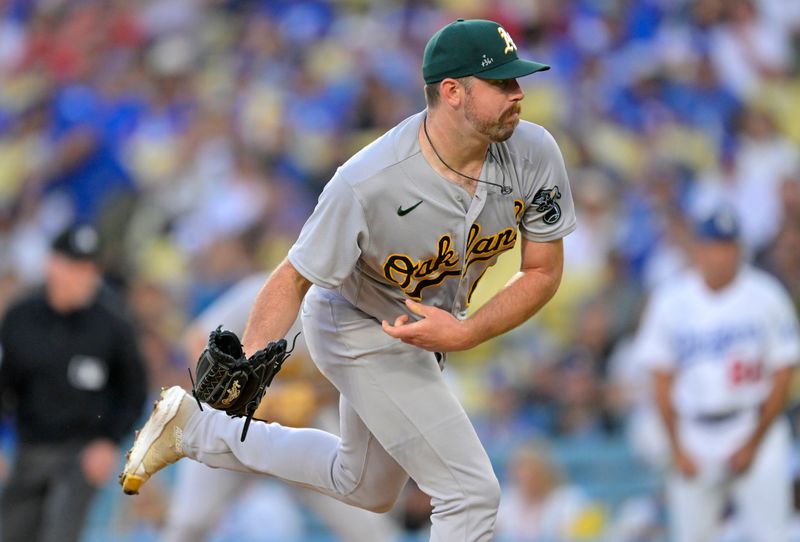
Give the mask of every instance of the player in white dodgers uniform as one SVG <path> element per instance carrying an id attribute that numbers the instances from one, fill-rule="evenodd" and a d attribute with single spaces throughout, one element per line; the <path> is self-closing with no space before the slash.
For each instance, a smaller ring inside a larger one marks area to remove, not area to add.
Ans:
<path id="1" fill-rule="evenodd" d="M 741 262 L 738 220 L 731 209 L 720 207 L 697 224 L 693 255 L 695 269 L 658 288 L 653 294 L 641 326 L 637 348 L 642 360 L 653 371 L 655 398 L 669 437 L 674 465 L 667 486 L 673 540 L 681 542 L 712 542 L 727 499 L 732 499 L 749 542 L 786 542 L 792 507 L 789 422 L 782 415 L 787 397 L 792 370 L 800 358 L 800 334 L 796 315 L 788 295 L 774 277 Z"/>
<path id="2" fill-rule="evenodd" d="M 322 373 L 340 392 L 340 437 L 314 429 L 289 429 L 276 424 L 254 423 L 244 443 L 240 442 L 243 421 L 209 409 L 201 410 L 180 387 L 168 390 L 136 440 L 121 478 L 123 489 L 132 490 L 166 464 L 187 456 L 211 466 L 269 475 L 310 488 L 350 504 L 378 512 L 390 510 L 410 475 L 432 500 L 431 540 L 438 542 L 491 541 L 501 489 L 486 453 L 464 410 L 443 379 L 440 368 L 446 353 L 470 348 L 515 327 L 537 312 L 557 290 L 563 266 L 562 238 L 576 227 L 573 203 L 562 156 L 552 136 L 540 126 L 519 120 L 520 103 L 525 95 L 515 79 L 549 67 L 518 58 L 515 42 L 499 24 L 482 20 L 459 20 L 438 31 L 427 44 L 422 62 L 428 108 L 402 122 L 346 162 L 331 179 L 286 260 L 271 275 L 255 300 L 243 341 L 247 354 L 286 334 L 302 302 L 302 321 L 309 352 Z M 466 318 L 470 296 L 485 270 L 517 242 L 521 242 L 521 269 L 506 285 L 475 313 Z"/>
<path id="3" fill-rule="evenodd" d="M 167 519 L 161 538 L 162 542 L 201 542 L 210 538 L 221 519 L 232 503 L 260 480 L 248 473 L 212 468 L 193 460 L 178 463 L 175 484 L 169 504 Z M 393 520 L 385 515 L 380 515 L 351 506 L 304 488 L 293 488 L 292 495 L 316 515 L 340 540 L 348 542 L 373 542 L 377 540 L 393 540 L 397 530 Z M 209 330 L 223 323 L 227 329 L 241 335 L 245 327 L 247 316 L 253 301 L 268 275 L 267 273 L 254 273 L 241 280 L 216 300 L 193 321 L 186 333 L 187 350 L 196 357 L 205 346 Z M 315 426 L 333 432 L 338 432 L 338 415 L 334 405 L 332 413 L 327 407 L 311 419 Z M 266 404 L 260 407 L 256 414 L 257 419 L 262 409 L 271 419 L 276 415 Z M 309 405 L 294 414 L 305 418 L 315 406 Z M 299 317 L 290 331 L 290 337 L 300 331 Z M 301 336 L 296 348 L 302 351 L 304 344 Z M 285 382 L 277 382 L 270 389 L 280 386 Z"/>

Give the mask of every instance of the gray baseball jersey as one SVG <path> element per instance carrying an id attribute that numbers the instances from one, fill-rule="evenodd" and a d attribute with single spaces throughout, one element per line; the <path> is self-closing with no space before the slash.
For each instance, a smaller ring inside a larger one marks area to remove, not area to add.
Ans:
<path id="1" fill-rule="evenodd" d="M 553 137 L 542 127 L 522 120 L 510 139 L 492 145 L 479 178 L 511 187 L 511 195 L 502 195 L 500 188 L 480 182 L 473 197 L 460 187 L 436 174 L 422 154 L 417 135 L 425 115 L 424 111 L 407 119 L 342 164 L 325 188 L 316 207 L 287 256 L 295 268 L 313 284 L 336 291 L 351 304 L 380 321 L 410 313 L 404 304 L 406 297 L 447 311 L 464 318 L 473 291 L 487 268 L 493 264 L 501 253 L 514 247 L 519 232 L 526 239 L 540 243 L 561 238 L 576 228 L 574 208 L 562 155 Z"/>

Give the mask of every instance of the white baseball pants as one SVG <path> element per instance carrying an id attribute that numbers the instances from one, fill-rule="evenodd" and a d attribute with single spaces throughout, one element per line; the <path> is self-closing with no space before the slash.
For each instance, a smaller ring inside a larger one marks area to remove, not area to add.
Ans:
<path id="1" fill-rule="evenodd" d="M 754 412 L 748 420 L 737 419 L 716 424 L 684 423 L 680 425 L 680 435 L 687 450 L 699 466 L 699 475 L 691 480 L 676 474 L 671 474 L 667 488 L 671 516 L 672 540 L 684 542 L 706 542 L 714 539 L 727 498 L 731 498 L 748 542 L 788 542 L 788 533 L 792 510 L 791 469 L 790 463 L 791 437 L 788 422 L 782 418 L 778 419 L 765 435 L 750 469 L 741 476 L 733 478 L 726 472 L 725 464 L 728 458 L 745 440 L 754 427 L 755 416 Z"/>

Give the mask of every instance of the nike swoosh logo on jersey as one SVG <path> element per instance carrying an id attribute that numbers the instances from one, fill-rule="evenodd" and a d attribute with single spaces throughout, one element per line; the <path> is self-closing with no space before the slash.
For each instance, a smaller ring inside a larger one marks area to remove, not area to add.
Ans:
<path id="1" fill-rule="evenodd" d="M 397 212 L 398 216 L 403 216 L 411 212 L 412 211 L 422 203 L 423 203 L 423 200 L 421 200 L 414 205 L 406 209 L 403 209 L 402 206 L 398 206 Z"/>

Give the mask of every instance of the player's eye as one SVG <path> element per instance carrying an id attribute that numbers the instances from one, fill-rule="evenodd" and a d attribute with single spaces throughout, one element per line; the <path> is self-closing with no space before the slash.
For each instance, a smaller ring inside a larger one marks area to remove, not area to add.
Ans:
<path id="1" fill-rule="evenodd" d="M 513 79 L 491 80 L 486 80 L 489 84 L 503 90 L 511 90 L 515 85 L 517 79 Z"/>

